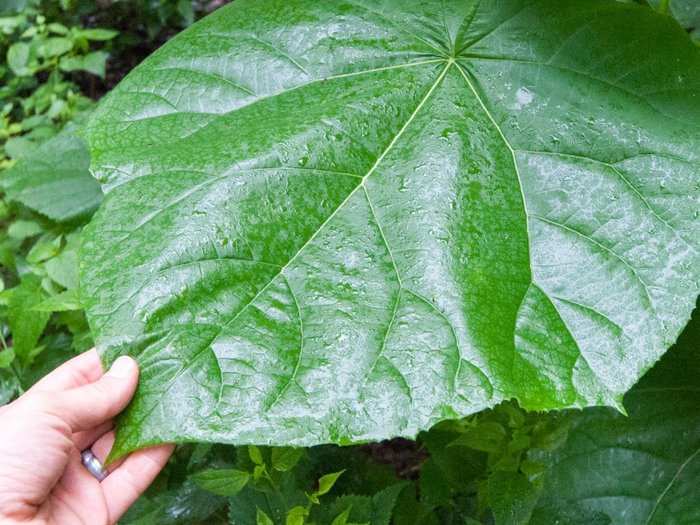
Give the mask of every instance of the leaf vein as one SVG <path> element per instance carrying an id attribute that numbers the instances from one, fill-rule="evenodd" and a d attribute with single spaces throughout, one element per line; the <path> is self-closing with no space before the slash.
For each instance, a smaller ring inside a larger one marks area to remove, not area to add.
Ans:
<path id="1" fill-rule="evenodd" d="M 698 448 L 683 461 L 670 481 L 656 500 L 653 507 L 650 512 L 645 523 L 646 525 L 650 524 L 661 503 L 661 502 L 681 475 L 683 471 L 700 453 L 700 448 Z"/>
<path id="2" fill-rule="evenodd" d="M 185 363 L 182 368 L 167 384 L 162 391 L 162 393 L 169 391 L 173 384 L 200 356 L 204 354 L 225 330 L 231 325 L 260 297 L 279 276 L 286 278 L 284 272 L 290 265 L 317 236 L 345 205 L 349 201 L 359 188 L 364 186 L 364 181 L 370 176 L 399 139 L 438 86 L 444 77 L 452 63 L 450 60 L 443 69 L 416 107 L 407 120 L 380 155 L 360 182 L 325 220 L 299 249 L 292 255 L 284 266 L 257 292 L 253 298 L 244 305 L 232 316 L 230 320 L 223 324 L 210 340 Z M 147 410 L 139 422 L 144 421 L 152 411 Z M 131 428 L 136 429 L 139 424 L 135 424 Z M 158 405 L 157 401 L 154 406 Z"/>
<path id="3" fill-rule="evenodd" d="M 279 401 L 283 396 L 293 382 L 295 382 L 302 361 L 304 345 L 304 336 L 302 315 L 301 308 L 295 293 L 287 277 L 283 274 L 282 274 L 290 293 L 290 295 L 297 309 L 299 321 L 299 330 L 300 334 L 299 339 L 299 349 L 292 373 L 287 379 L 285 383 L 278 393 L 278 394 L 269 406 L 266 407 L 266 411 L 270 411 Z"/>
<path id="4" fill-rule="evenodd" d="M 606 246 L 589 235 L 565 224 L 542 216 L 531 214 L 532 218 L 551 225 L 558 228 L 571 233 L 586 240 L 611 255 L 622 263 L 632 273 L 643 288 L 648 307 L 656 314 L 655 307 L 650 294 L 650 285 L 641 277 L 636 269 L 623 257 L 611 248 Z"/>
<path id="5" fill-rule="evenodd" d="M 172 71 L 194 74 L 213 79 L 226 83 L 251 96 L 256 96 L 256 93 L 249 88 L 233 81 L 221 75 L 211 72 L 204 71 L 196 69 L 192 69 L 180 66 L 164 66 L 166 67 L 154 68 L 154 71 Z"/>
<path id="6" fill-rule="evenodd" d="M 654 217 L 666 227 L 695 253 L 697 253 L 695 246 L 668 222 L 661 215 L 635 185 L 620 171 L 615 164 L 590 157 L 580 155 L 540 150 L 530 150 L 518 149 L 517 152 L 529 154 L 538 154 L 566 158 L 579 159 L 584 161 L 602 165 L 610 169 L 622 180 L 625 185 L 629 187 L 636 196 Z"/>
<path id="7" fill-rule="evenodd" d="M 622 92 L 645 103 L 651 109 L 661 116 L 668 119 L 676 122 L 684 126 L 689 124 L 672 115 L 667 114 L 650 102 L 646 97 L 612 81 L 592 75 L 586 72 L 562 65 L 539 62 L 535 60 L 521 59 L 504 56 L 480 55 L 469 55 L 469 60 L 486 61 L 499 61 L 508 62 L 516 64 L 526 64 L 539 66 L 545 68 L 550 68 L 580 76 L 607 86 Z"/>

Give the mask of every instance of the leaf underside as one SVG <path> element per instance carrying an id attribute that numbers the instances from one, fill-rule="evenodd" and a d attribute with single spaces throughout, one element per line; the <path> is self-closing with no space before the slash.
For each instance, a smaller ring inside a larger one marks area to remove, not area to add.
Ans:
<path id="1" fill-rule="evenodd" d="M 454 1 L 241 1 L 223 8 L 173 39 L 128 76 L 103 102 L 87 128 L 93 169 L 108 196 L 85 234 L 81 263 L 81 291 L 93 332 L 107 362 L 126 352 L 138 357 L 143 371 L 139 391 L 119 427 L 115 456 L 151 443 L 188 440 L 268 444 L 352 443 L 414 434 L 442 419 L 466 415 L 515 397 L 529 410 L 615 404 L 672 343 L 688 319 L 699 290 L 700 57 L 680 27 L 648 10 L 612 2 Z"/>

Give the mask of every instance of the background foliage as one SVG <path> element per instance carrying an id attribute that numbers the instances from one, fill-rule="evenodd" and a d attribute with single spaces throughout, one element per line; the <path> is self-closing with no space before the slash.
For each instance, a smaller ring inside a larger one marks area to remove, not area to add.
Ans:
<path id="1" fill-rule="evenodd" d="M 626 523 L 700 522 L 700 500 L 691 483 L 699 475 L 700 415 L 692 395 L 698 371 L 699 320 L 695 318 L 675 348 L 626 399 L 629 418 L 607 410 L 539 414 L 525 413 L 511 402 L 461 421 L 442 423 L 413 442 L 404 440 L 345 448 L 279 449 L 192 444 L 179 447 L 171 463 L 150 490 L 124 518 L 123 523 L 156 523 L 327 524 Z M 93 345 L 78 296 L 77 262 L 80 233 L 101 200 L 101 191 L 88 172 L 89 156 L 78 132 L 97 100 L 141 60 L 179 30 L 221 5 L 223 1 L 159 0 L 0 0 L 0 265 L 0 403 L 9 402 L 56 365 Z M 650 7 L 674 15 L 694 39 L 699 36 L 700 9 L 695 2 L 655 0 Z"/>

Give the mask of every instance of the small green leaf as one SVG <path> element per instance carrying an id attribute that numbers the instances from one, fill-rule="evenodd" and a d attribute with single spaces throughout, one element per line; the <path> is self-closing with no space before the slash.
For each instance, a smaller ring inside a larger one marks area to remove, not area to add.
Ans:
<path id="1" fill-rule="evenodd" d="M 56 256 L 60 252 L 63 238 L 61 235 L 57 236 L 52 234 L 44 234 L 32 247 L 26 257 L 27 261 L 31 264 L 36 264 Z"/>
<path id="2" fill-rule="evenodd" d="M 520 469 L 525 475 L 529 477 L 533 477 L 537 476 L 546 470 L 546 466 L 542 463 L 525 459 L 520 464 Z"/>
<path id="3" fill-rule="evenodd" d="M 352 524 L 390 525 L 399 496 L 407 484 L 403 482 L 388 487 L 376 493 L 372 497 L 348 494 L 338 497 L 332 502 L 319 508 L 321 518 L 320 523 L 331 523 L 342 515 L 347 514 L 347 525 Z M 394 519 L 395 525 L 406 523 L 406 519 Z M 420 523 L 411 521 L 412 524 Z"/>
<path id="4" fill-rule="evenodd" d="M 336 517 L 335 517 L 331 523 L 331 525 L 347 525 L 348 520 L 353 506 L 349 506 L 348 508 L 341 513 Z"/>
<path id="5" fill-rule="evenodd" d="M 6 34 L 11 34 L 16 28 L 21 26 L 26 20 L 25 16 L 21 15 L 16 16 L 6 16 L 0 17 L 0 31 Z"/>
<path id="6" fill-rule="evenodd" d="M 261 452 L 259 448 L 251 444 L 248 448 L 248 453 L 250 458 L 253 463 L 260 466 L 264 465 L 264 460 Z"/>
<path id="7" fill-rule="evenodd" d="M 60 35 L 67 35 L 69 31 L 67 27 L 59 23 L 51 23 L 47 25 L 47 29 L 52 33 Z"/>
<path id="8" fill-rule="evenodd" d="M 407 485 L 404 481 L 390 486 L 375 494 L 372 498 L 372 515 L 363 517 L 362 521 L 371 521 L 372 525 L 389 525 L 392 520 L 392 516 L 396 507 L 399 496 Z"/>
<path id="9" fill-rule="evenodd" d="M 80 235 L 77 231 L 67 236 L 67 242 L 60 254 L 43 264 L 49 278 L 62 287 L 69 289 L 78 289 L 78 250 L 80 242 Z"/>
<path id="10" fill-rule="evenodd" d="M 190 0 L 177 0 L 177 11 L 182 17 L 185 25 L 190 25 L 193 23 L 195 14 L 194 11 L 194 3 Z"/>
<path id="11" fill-rule="evenodd" d="M 338 479 L 345 471 L 341 469 L 341 471 L 325 475 L 320 478 L 318 482 L 318 489 L 313 493 L 317 496 L 321 496 L 328 493 L 332 488 Z"/>
<path id="12" fill-rule="evenodd" d="M 250 474 L 244 471 L 233 469 L 210 469 L 194 474 L 192 477 L 199 486 L 215 494 L 228 497 L 237 494 L 248 482 L 250 478 Z"/>
<path id="13" fill-rule="evenodd" d="M 531 447 L 531 438 L 529 435 L 522 433 L 514 433 L 511 440 L 508 444 L 508 451 L 513 452 L 517 452 L 525 450 Z"/>
<path id="14" fill-rule="evenodd" d="M 296 506 L 289 510 L 286 517 L 285 521 L 286 525 L 304 525 L 306 518 L 309 514 L 308 509 L 302 506 Z"/>
<path id="15" fill-rule="evenodd" d="M 277 447 L 272 449 L 271 459 L 272 461 L 272 466 L 276 471 L 285 472 L 291 470 L 298 462 L 304 453 L 304 449 L 289 447 Z"/>
<path id="16" fill-rule="evenodd" d="M 15 358 L 15 353 L 13 348 L 4 349 L 0 350 L 0 369 L 7 368 L 11 365 Z"/>
<path id="17" fill-rule="evenodd" d="M 37 235 L 43 232 L 43 229 L 40 224 L 34 221 L 24 220 L 17 220 L 10 225 L 8 229 L 8 235 L 12 238 L 19 240 L 23 240 Z"/>
<path id="18" fill-rule="evenodd" d="M 35 354 L 33 352 L 50 316 L 49 312 L 34 311 L 33 308 L 42 302 L 46 296 L 41 287 L 41 279 L 31 274 L 23 278 L 19 285 L 3 293 L 9 293 L 8 308 L 8 321 L 12 335 L 14 351 L 23 364 L 28 364 Z"/>
<path id="19" fill-rule="evenodd" d="M 56 221 L 68 221 L 88 214 L 96 209 L 102 197 L 101 189 L 89 172 L 90 157 L 85 143 L 77 134 L 77 126 L 69 125 L 60 134 L 44 143 L 35 150 L 25 156 L 3 175 L 0 184 L 7 194 L 8 199 L 19 202 L 32 209 Z"/>
<path id="20" fill-rule="evenodd" d="M 82 29 L 77 31 L 77 35 L 93 41 L 105 41 L 110 40 L 116 37 L 119 33 L 119 31 L 109 29 L 99 28 L 91 28 L 87 29 Z"/>
<path id="21" fill-rule="evenodd" d="M 255 481 L 259 481 L 259 480 L 264 478 L 268 478 L 268 473 L 266 468 L 265 465 L 256 465 L 253 470 L 253 478 Z"/>
<path id="22" fill-rule="evenodd" d="M 473 427 L 467 428 L 463 434 L 449 446 L 465 446 L 477 450 L 488 452 L 496 452 L 502 449 L 506 436 L 506 431 L 500 423 L 492 422 L 481 422 Z"/>
<path id="23" fill-rule="evenodd" d="M 61 70 L 68 72 L 81 70 L 91 73 L 101 78 L 105 78 L 106 62 L 109 55 L 104 51 L 95 51 L 82 56 L 65 57 L 61 59 L 59 66 Z"/>
<path id="24" fill-rule="evenodd" d="M 523 474 L 515 472 L 498 472 L 489 477 L 487 494 L 489 506 L 494 515 L 496 525 L 524 525 L 528 524 L 533 511 L 537 503 L 541 487 L 530 482 Z"/>
<path id="25" fill-rule="evenodd" d="M 70 289 L 48 298 L 31 309 L 35 311 L 50 312 L 73 311 L 82 309 L 77 288 Z"/>
<path id="26" fill-rule="evenodd" d="M 7 64 L 15 75 L 20 76 L 26 76 L 30 75 L 34 72 L 29 66 L 32 54 L 30 46 L 23 42 L 18 42 L 11 45 L 8 50 L 6 56 Z"/>
<path id="27" fill-rule="evenodd" d="M 78 270 L 78 257 L 77 252 L 70 250 L 64 250 L 62 253 L 45 263 L 45 268 L 49 277 L 55 282 L 64 287 L 70 289 L 75 289 L 78 285 L 78 280 L 77 276 Z"/>
<path id="28" fill-rule="evenodd" d="M 17 136 L 9 138 L 5 144 L 5 152 L 7 156 L 13 159 L 18 160 L 36 150 L 39 146 L 35 142 L 23 136 Z"/>
<path id="29" fill-rule="evenodd" d="M 440 468 L 436 461 L 431 458 L 422 465 L 420 472 L 419 484 L 421 501 L 434 505 L 444 505 L 448 504 L 451 497 L 451 488 L 448 478 Z"/>
<path id="30" fill-rule="evenodd" d="M 10 370 L 0 368 L 0 406 L 10 402 L 18 392 L 21 392 L 21 386 L 15 374 Z"/>
<path id="31" fill-rule="evenodd" d="M 49 58 L 62 55 L 67 53 L 73 48 L 73 43 L 70 39 L 61 37 L 52 37 L 47 39 L 41 44 L 39 45 L 38 50 L 39 55 L 45 58 Z"/>
<path id="32" fill-rule="evenodd" d="M 34 38 L 38 33 L 39 29 L 36 25 L 32 25 L 23 32 L 21 34 L 21 38 L 25 39 L 30 38 Z"/>
<path id="33" fill-rule="evenodd" d="M 67 113 L 68 102 L 62 99 L 57 98 L 51 102 L 51 105 L 46 114 L 49 118 L 53 120 L 58 119 L 63 115 Z"/>
<path id="34" fill-rule="evenodd" d="M 274 525 L 274 523 L 270 517 L 263 511 L 259 508 L 257 508 L 256 517 L 256 525 Z"/>

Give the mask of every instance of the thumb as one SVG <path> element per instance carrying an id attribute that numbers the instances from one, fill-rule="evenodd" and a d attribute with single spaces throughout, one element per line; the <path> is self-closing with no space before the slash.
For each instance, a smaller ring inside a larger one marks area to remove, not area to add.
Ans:
<path id="1" fill-rule="evenodd" d="M 65 391 L 56 396 L 57 412 L 70 426 L 73 432 L 91 429 L 114 417 L 126 407 L 133 396 L 138 382 L 138 367 L 136 361 L 128 356 L 121 356 L 115 361 L 110 369 L 98 380 L 83 386 Z"/>

